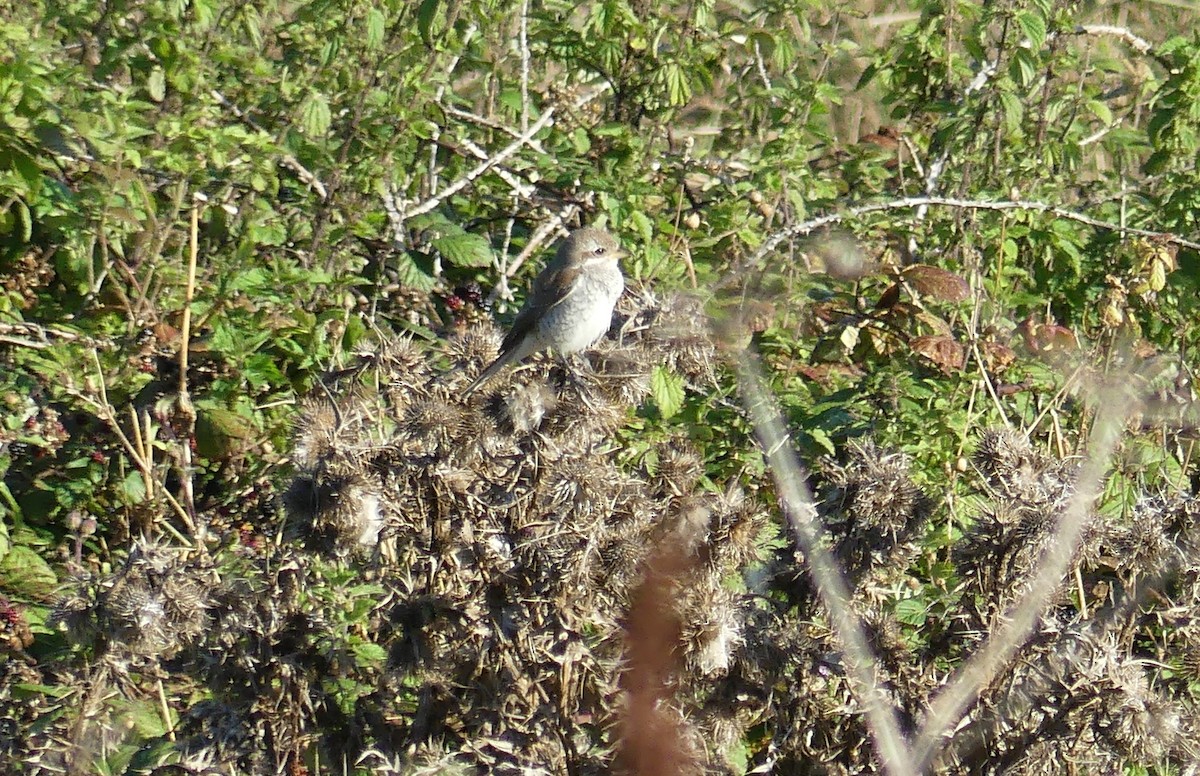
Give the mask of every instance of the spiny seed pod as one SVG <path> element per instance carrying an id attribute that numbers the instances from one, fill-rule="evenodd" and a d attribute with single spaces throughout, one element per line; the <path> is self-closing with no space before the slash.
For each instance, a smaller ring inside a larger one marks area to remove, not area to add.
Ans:
<path id="1" fill-rule="evenodd" d="M 409 336 L 389 337 L 378 351 L 376 358 L 382 381 L 386 383 L 398 383 L 412 385 L 424 383 L 430 371 L 429 364 L 425 351 Z"/>
<path id="2" fill-rule="evenodd" d="M 284 505 L 288 515 L 290 528 L 305 539 L 317 551 L 341 555 L 358 552 L 374 547 L 378 542 L 380 531 L 385 523 L 381 491 L 362 471 L 344 476 L 330 476 L 316 477 L 304 474 L 297 476 L 283 496 Z"/>
<path id="3" fill-rule="evenodd" d="M 741 617 L 733 593 L 718 586 L 701 585 L 692 587 L 679 614 L 683 627 L 682 637 L 686 656 L 690 664 L 704 677 L 727 672 L 733 661 L 735 653 L 743 642 Z"/>
<path id="4" fill-rule="evenodd" d="M 208 620 L 208 580 L 181 560 L 178 551 L 150 542 L 137 541 L 123 569 L 104 582 L 95 610 L 98 631 L 106 635 L 110 649 L 146 656 L 153 655 L 170 656 L 194 642 L 204 630 Z"/>
<path id="5" fill-rule="evenodd" d="M 333 447 L 337 435 L 340 418 L 335 406 L 326 399 L 316 398 L 308 398 L 301 402 L 296 424 L 295 439 L 292 456 L 298 467 L 313 468 L 321 458 L 328 456 Z"/>
<path id="6" fill-rule="evenodd" d="M 595 390 L 610 402 L 623 408 L 639 405 L 649 394 L 650 384 L 649 376 L 652 368 L 650 364 L 651 355 L 642 348 L 624 347 L 601 350 L 593 357 Z"/>
<path id="7" fill-rule="evenodd" d="M 413 454 L 431 456 L 446 456 L 462 446 L 460 435 L 464 419 L 462 408 L 440 395 L 416 402 L 406 410 L 401 423 L 401 435 L 405 442 L 405 448 Z"/>
<path id="8" fill-rule="evenodd" d="M 653 481 L 658 491 L 664 496 L 681 496 L 692 492 L 703 473 L 703 462 L 697 452 L 686 440 L 673 439 L 658 446 L 658 456 L 657 467 Z"/>
<path id="9" fill-rule="evenodd" d="M 502 337 L 498 328 L 492 324 L 472 325 L 451 337 L 447 342 L 446 351 L 452 365 L 465 373 L 463 378 L 477 374 L 494 361 L 498 355 Z"/>

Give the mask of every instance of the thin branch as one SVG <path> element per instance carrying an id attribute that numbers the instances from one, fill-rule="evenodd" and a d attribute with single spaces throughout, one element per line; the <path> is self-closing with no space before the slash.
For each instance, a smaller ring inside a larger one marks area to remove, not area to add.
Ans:
<path id="1" fill-rule="evenodd" d="M 439 103 L 440 108 L 449 115 L 505 134 L 513 138 L 520 138 L 521 130 L 512 128 L 498 121 L 446 103 Z M 539 140 L 531 139 L 528 143 L 529 147 L 539 153 L 547 153 Z"/>
<path id="2" fill-rule="evenodd" d="M 196 412 L 191 400 L 188 384 L 189 358 L 191 330 L 191 309 L 195 294 L 198 253 L 198 229 L 200 213 L 207 199 L 197 192 L 194 196 L 190 215 L 189 246 L 185 293 L 181 327 L 179 364 L 180 368 L 178 395 L 177 399 L 179 414 L 185 422 L 180 449 L 180 479 L 184 504 L 190 515 L 195 515 L 195 504 L 192 477 L 191 441 L 195 434 Z"/>
<path id="3" fill-rule="evenodd" d="M 549 108 L 543 114 L 530 128 L 514 141 L 491 157 L 485 160 L 458 179 L 424 201 L 409 208 L 402 209 L 401 221 L 432 211 L 438 207 L 447 199 L 465 188 L 491 169 L 512 156 L 536 134 L 551 123 L 555 112 L 554 108 Z"/>
<path id="4" fill-rule="evenodd" d="M 1094 24 L 1087 24 L 1074 27 L 1074 33 L 1080 35 L 1107 35 L 1114 36 L 1126 42 L 1139 53 L 1153 55 L 1153 44 L 1135 34 L 1127 28 L 1110 25 Z"/>
<path id="5" fill-rule="evenodd" d="M 940 183 L 940 178 L 950 157 L 951 149 L 948 143 L 941 151 L 937 157 L 929 166 L 925 179 L 924 193 L 928 197 L 932 197 L 936 192 Z M 996 72 L 998 68 L 998 61 L 991 61 L 983 64 L 972 80 L 964 90 L 960 100 L 960 104 L 965 103 L 973 93 L 982 89 Z M 919 205 L 915 218 L 915 222 L 919 223 L 924 220 L 927 210 L 927 205 Z M 912 236 L 909 241 L 908 247 L 911 253 L 917 254 L 916 237 Z"/>
<path id="6" fill-rule="evenodd" d="M 561 210 L 539 226 L 534 232 L 521 252 L 502 272 L 500 281 L 490 293 L 487 299 L 488 304 L 493 303 L 499 297 L 509 298 L 512 292 L 508 290 L 507 280 L 515 274 L 527 259 L 538 251 L 557 231 L 562 225 L 577 214 L 580 206 L 573 204 L 568 204 Z"/>
<path id="7" fill-rule="evenodd" d="M 281 165 L 293 171 L 304 184 L 314 190 L 323 201 L 328 199 L 328 190 L 319 178 L 300 163 L 292 154 L 284 152 L 280 157 L 279 161 Z M 256 122 L 245 112 L 226 98 L 223 94 L 215 90 L 210 90 L 210 94 L 217 102 L 228 110 L 237 118 L 254 130 L 268 134 L 265 129 Z"/>
<path id="8" fill-rule="evenodd" d="M 27 322 L 19 323 L 0 323 L 0 341 L 15 346 L 39 350 L 51 347 L 55 344 L 54 340 L 80 344 L 90 348 L 106 351 L 114 350 L 117 346 L 112 340 L 98 339 L 63 329 Z"/>
<path id="9" fill-rule="evenodd" d="M 788 226 L 770 235 L 748 260 L 747 265 L 754 266 L 785 240 L 808 234 L 818 229 L 850 220 L 871 213 L 913 208 L 926 208 L 932 206 L 977 210 L 1017 210 L 1048 213 L 1057 217 L 1109 231 L 1113 231 L 1145 237 L 1200 251 L 1200 242 L 1183 238 L 1175 234 L 1125 226 L 1078 213 L 1059 206 L 1041 202 L 1024 200 L 1006 200 L 994 201 L 972 200 L 944 197 L 925 196 L 902 198 L 886 202 L 870 203 Z"/>
<path id="10" fill-rule="evenodd" d="M 509 169 L 496 165 L 495 172 L 512 190 L 519 199 L 529 199 L 537 192 L 537 187 L 521 180 Z M 468 138 L 463 138 L 460 146 L 477 159 L 482 160 L 488 160 L 487 152 Z"/>
<path id="11" fill-rule="evenodd" d="M 521 59 L 520 82 L 521 105 L 520 126 L 522 134 L 527 133 L 529 124 L 529 89 L 530 51 L 528 43 L 528 24 L 529 0 L 523 0 L 520 15 L 519 44 Z"/>

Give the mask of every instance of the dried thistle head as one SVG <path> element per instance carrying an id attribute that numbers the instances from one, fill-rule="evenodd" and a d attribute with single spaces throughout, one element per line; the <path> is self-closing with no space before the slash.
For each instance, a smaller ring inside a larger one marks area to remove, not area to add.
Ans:
<path id="1" fill-rule="evenodd" d="M 654 364 L 650 353 L 641 348 L 609 345 L 598 349 L 591 357 L 593 369 L 591 376 L 594 391 L 604 400 L 622 409 L 622 421 L 625 408 L 638 406 L 646 399 L 650 390 L 650 377 Z"/>
<path id="2" fill-rule="evenodd" d="M 210 578 L 202 569 L 184 559 L 184 551 L 149 540 L 140 539 L 135 542 L 123 567 L 107 577 L 82 577 L 77 589 L 63 598 L 51 620 L 64 624 L 74 638 L 99 638 L 110 652 L 123 655 L 169 657 L 194 643 L 203 632 L 208 622 Z"/>
<path id="3" fill-rule="evenodd" d="M 1010 429 L 989 429 L 983 435 L 974 456 L 975 464 L 987 479 L 990 486 L 1001 496 L 1028 503 L 1060 503 L 1068 499 L 1073 489 L 1071 466 L 1063 462 L 1056 461 L 1035 450 L 1025 435 Z"/>
<path id="4" fill-rule="evenodd" d="M 485 323 L 469 326 L 452 336 L 446 343 L 446 353 L 452 366 L 466 375 L 476 375 L 497 358 L 502 340 L 502 333 L 494 324 Z"/>
<path id="5" fill-rule="evenodd" d="M 838 536 L 837 554 L 850 574 L 859 575 L 874 567 L 886 564 L 896 569 L 907 556 L 917 551 L 914 540 L 927 521 L 932 509 L 932 501 L 912 482 L 909 472 L 909 460 L 902 454 L 883 451 L 870 441 L 851 443 L 845 465 L 827 461 L 824 471 L 829 481 L 823 501 L 826 519 Z"/>
<path id="6" fill-rule="evenodd" d="M 1128 521 L 1118 525 L 1109 526 L 1104 539 L 1117 563 L 1117 570 L 1125 576 L 1155 580 L 1178 567 L 1186 555 L 1167 533 L 1167 521 L 1170 517 L 1170 504 L 1159 497 L 1144 497 L 1136 503 Z"/>
<path id="7" fill-rule="evenodd" d="M 288 519 L 289 532 L 304 538 L 309 547 L 319 552 L 342 556 L 369 550 L 376 545 L 385 522 L 384 501 L 378 484 L 361 471 L 335 476 L 314 476 L 301 474 L 294 478 L 289 488 L 282 497 Z"/>
<path id="8" fill-rule="evenodd" d="M 317 467 L 319 461 L 329 456 L 334 447 L 341 419 L 336 407 L 328 400 L 310 397 L 302 400 L 296 422 L 292 455 L 298 466 L 305 468 Z"/>
<path id="9" fill-rule="evenodd" d="M 676 437 L 657 445 L 657 464 L 651 482 L 658 494 L 663 497 L 679 497 L 693 492 L 700 478 L 704 473 L 703 460 L 693 446 L 685 439 Z"/>
<path id="10" fill-rule="evenodd" d="M 385 383 L 419 388 L 424 386 L 430 376 L 430 367 L 426 351 L 410 336 L 399 336 L 386 339 L 375 356 L 381 382 Z"/>
<path id="11" fill-rule="evenodd" d="M 720 586 L 719 580 L 711 580 L 716 584 L 699 584 L 689 586 L 678 607 L 678 616 L 683 626 L 681 635 L 684 657 L 689 668 L 705 678 L 727 672 L 732 664 L 736 652 L 743 642 L 741 613 L 734 593 Z"/>
<path id="12" fill-rule="evenodd" d="M 462 447 L 462 432 L 467 418 L 462 406 L 441 395 L 436 395 L 414 402 L 404 413 L 400 426 L 400 441 L 405 452 L 416 456 L 446 457 Z"/>
<path id="13" fill-rule="evenodd" d="M 380 444 L 379 438 L 372 437 L 378 431 L 380 410 L 359 393 L 353 392 L 334 401 L 326 397 L 303 399 L 295 424 L 293 458 L 298 468 L 307 472 L 328 471 L 343 471 L 360 466 L 358 458 L 361 452 Z"/>
<path id="14" fill-rule="evenodd" d="M 715 383 L 717 354 L 710 328 L 709 318 L 700 299 L 692 295 L 676 294 L 664 301 L 654 316 L 647 335 L 647 344 L 650 349 L 664 358 L 667 366 L 687 379 L 690 384 L 700 386 L 709 386 Z"/>

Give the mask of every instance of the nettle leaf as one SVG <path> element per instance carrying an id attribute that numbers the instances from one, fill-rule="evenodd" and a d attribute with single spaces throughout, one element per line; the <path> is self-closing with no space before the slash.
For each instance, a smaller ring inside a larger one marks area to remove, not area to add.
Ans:
<path id="1" fill-rule="evenodd" d="M 665 366 L 657 365 L 652 372 L 650 384 L 651 396 L 659 412 L 664 419 L 672 417 L 681 410 L 684 402 L 685 394 L 683 379 Z"/>
<path id="2" fill-rule="evenodd" d="M 0 586 L 31 599 L 40 601 L 52 599 L 58 580 L 54 572 L 35 550 L 23 545 L 14 545 L 0 562 Z"/>
<path id="3" fill-rule="evenodd" d="M 910 625 L 917 626 L 923 625 L 927 617 L 928 603 L 920 596 L 899 601 L 896 605 L 894 615 L 899 622 Z"/>
<path id="4" fill-rule="evenodd" d="M 1026 10 L 1018 13 L 1016 18 L 1017 22 L 1025 36 L 1029 39 L 1030 47 L 1034 49 L 1040 49 L 1045 41 L 1047 30 L 1045 19 L 1039 14 Z"/>
<path id="5" fill-rule="evenodd" d="M 493 253 L 489 241 L 482 236 L 461 231 L 457 233 L 452 232 L 433 239 L 429 243 L 451 264 L 457 267 L 476 268 L 483 268 L 490 267 L 493 262 Z"/>
<path id="6" fill-rule="evenodd" d="M 384 40 L 386 24 L 386 20 L 383 13 L 378 8 L 372 8 L 368 13 L 366 21 L 367 34 L 366 37 L 366 45 L 369 50 L 375 50 L 381 47 Z"/>
<path id="7" fill-rule="evenodd" d="M 311 91 L 300 107 L 300 123 L 302 131 L 310 137 L 316 137 L 323 136 L 328 130 L 331 124 L 331 112 L 327 97 L 319 92 Z"/>

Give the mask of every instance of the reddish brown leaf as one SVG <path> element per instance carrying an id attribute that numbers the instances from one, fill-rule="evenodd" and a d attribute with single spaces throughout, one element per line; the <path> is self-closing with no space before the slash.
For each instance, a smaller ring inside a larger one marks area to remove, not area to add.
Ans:
<path id="1" fill-rule="evenodd" d="M 805 378 L 826 385 L 834 385 L 834 378 L 838 376 L 855 378 L 862 377 L 863 371 L 853 364 L 824 363 L 813 365 L 803 364 L 796 366 L 796 371 Z"/>
<path id="2" fill-rule="evenodd" d="M 893 307 L 898 302 L 900 294 L 900 289 L 899 284 L 893 284 L 884 291 L 875 305 L 875 310 L 887 310 Z"/>
<path id="3" fill-rule="evenodd" d="M 965 353 L 962 345 L 951 337 L 938 335 L 927 335 L 913 338 L 909 344 L 913 351 L 927 358 L 945 372 L 949 373 L 961 369 L 965 362 Z"/>
<path id="4" fill-rule="evenodd" d="M 1078 340 L 1070 329 L 1055 323 L 1039 323 L 1028 317 L 1019 328 L 1027 347 L 1031 352 L 1041 355 L 1052 353 L 1061 353 L 1073 351 L 1079 348 Z"/>
<path id="5" fill-rule="evenodd" d="M 955 274 L 946 270 L 931 266 L 918 264 L 905 268 L 902 273 L 904 280 L 919 293 L 942 301 L 953 302 L 962 302 L 970 297 L 970 289 L 966 280 Z"/>
<path id="6" fill-rule="evenodd" d="M 985 340 L 980 343 L 980 351 L 987 371 L 995 375 L 1002 372 L 1015 361 L 1015 353 L 1013 349 L 1001 343 Z"/>

